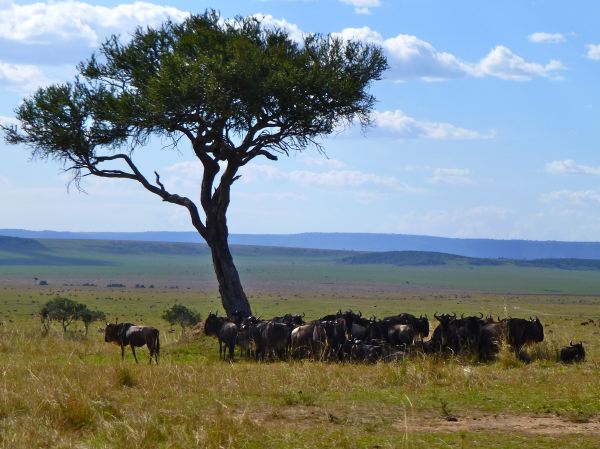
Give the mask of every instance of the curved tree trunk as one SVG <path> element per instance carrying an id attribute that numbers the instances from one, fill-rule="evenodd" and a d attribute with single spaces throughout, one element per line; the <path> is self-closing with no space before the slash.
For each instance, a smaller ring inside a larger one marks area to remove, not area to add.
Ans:
<path id="1" fill-rule="evenodd" d="M 231 316 L 237 312 L 245 316 L 251 315 L 251 308 L 247 297 L 243 289 L 242 284 L 231 254 L 226 236 L 217 235 L 214 239 L 207 241 L 212 253 L 213 264 L 219 287 L 220 294 L 223 306 L 228 316 Z"/>

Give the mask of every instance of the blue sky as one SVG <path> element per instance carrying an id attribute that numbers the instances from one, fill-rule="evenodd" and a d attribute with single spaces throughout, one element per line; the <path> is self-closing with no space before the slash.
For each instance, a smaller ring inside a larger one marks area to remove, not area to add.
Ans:
<path id="1" fill-rule="evenodd" d="M 137 25 L 156 25 L 166 19 L 181 20 L 188 14 L 215 7 L 225 16 L 262 14 L 265 25 L 283 27 L 299 38 L 303 33 L 333 33 L 382 45 L 391 65 L 383 80 L 372 86 L 378 101 L 373 117 L 375 125 L 365 133 L 353 128 L 323 141 L 328 159 L 312 150 L 274 162 L 259 160 L 244 169 L 242 179 L 236 183 L 228 222 L 233 233 L 350 232 L 382 232 L 441 235 L 445 236 L 600 241 L 600 160 L 598 130 L 600 99 L 600 33 L 597 26 L 600 4 L 592 0 L 567 3 L 563 1 L 311 0 L 175 1 L 160 3 L 105 1 L 37 2 L 0 0 L 0 120 L 11 122 L 15 106 L 38 86 L 72 79 L 76 63 L 88 57 L 105 37 L 115 32 L 125 37 Z M 130 181 L 89 179 L 83 184 L 87 194 L 65 188 L 68 179 L 54 162 L 30 162 L 27 149 L 0 144 L 0 227 L 89 231 L 192 230 L 185 211 L 164 203 Z M 162 150 L 158 141 L 137 155 L 144 170 L 158 170 L 170 189 L 194 198 L 198 197 L 199 165 L 185 147 L 178 153 Z"/>

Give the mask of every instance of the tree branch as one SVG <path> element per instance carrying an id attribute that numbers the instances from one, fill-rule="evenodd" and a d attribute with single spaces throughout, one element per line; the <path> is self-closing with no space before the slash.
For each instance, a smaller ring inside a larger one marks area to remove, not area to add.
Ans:
<path id="1" fill-rule="evenodd" d="M 130 157 L 124 154 L 116 154 L 110 156 L 94 157 L 93 160 L 86 160 L 81 168 L 85 168 L 92 174 L 100 177 L 130 179 L 138 181 L 149 191 L 160 197 L 163 201 L 182 206 L 188 209 L 193 225 L 201 235 L 205 238 L 206 234 L 206 228 L 200 217 L 196 205 L 189 198 L 168 192 L 163 184 L 160 180 L 159 174 L 155 171 L 157 185 L 150 183 L 133 162 Z M 130 173 L 119 170 L 103 170 L 98 168 L 98 164 L 108 161 L 114 161 L 121 160 L 126 163 L 133 173 Z"/>

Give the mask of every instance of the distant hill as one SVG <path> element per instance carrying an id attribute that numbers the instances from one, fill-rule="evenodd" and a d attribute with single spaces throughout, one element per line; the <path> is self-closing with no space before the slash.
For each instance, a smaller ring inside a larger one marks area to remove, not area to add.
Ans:
<path id="1" fill-rule="evenodd" d="M 108 262 L 86 257 L 74 257 L 56 253 L 52 250 L 37 240 L 24 238 L 0 236 L 0 266 L 20 265 L 21 266 L 81 266 L 98 265 L 96 266 L 111 265 Z"/>
<path id="2" fill-rule="evenodd" d="M 600 260 L 584 259 L 543 259 L 525 260 L 503 259 L 475 258 L 443 253 L 411 251 L 394 251 L 390 252 L 360 253 L 341 258 L 339 262 L 354 265 L 378 265 L 382 264 L 400 266 L 430 266 L 453 265 L 490 266 L 509 265 L 523 267 L 547 268 L 569 270 L 600 270 Z"/>
<path id="3" fill-rule="evenodd" d="M 399 251 L 421 251 L 453 254 L 467 257 L 496 259 L 501 258 L 520 260 L 543 259 L 600 259 L 600 242 L 575 242 L 483 239 L 465 239 L 395 234 L 345 233 L 303 233 L 299 234 L 230 234 L 230 244 L 235 245 L 246 245 L 357 251 L 376 252 Z M 78 233 L 47 231 L 32 231 L 13 229 L 0 229 L 0 235 L 16 237 L 51 239 L 114 240 L 169 242 L 202 243 L 200 237 L 194 232 L 147 232 L 119 233 L 113 232 L 93 233 Z"/>

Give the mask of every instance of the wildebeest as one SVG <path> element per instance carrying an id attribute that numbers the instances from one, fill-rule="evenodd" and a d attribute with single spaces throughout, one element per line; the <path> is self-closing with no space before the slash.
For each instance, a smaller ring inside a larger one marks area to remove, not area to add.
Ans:
<path id="1" fill-rule="evenodd" d="M 513 351 L 518 355 L 523 346 L 530 343 L 541 342 L 544 340 L 544 334 L 543 327 L 538 317 L 532 318 L 528 320 L 519 318 L 509 318 L 507 321 L 507 340 Z"/>
<path id="2" fill-rule="evenodd" d="M 105 332 L 105 342 L 113 342 L 121 346 L 122 361 L 124 358 L 124 347 L 130 345 L 136 364 L 138 361 L 135 351 L 135 347 L 140 347 L 145 345 L 149 348 L 150 357 L 149 364 L 152 360 L 153 356 L 157 365 L 160 348 L 159 332 L 156 328 L 149 326 L 138 326 L 131 323 L 106 323 Z"/>
<path id="3" fill-rule="evenodd" d="M 282 359 L 286 357 L 288 352 L 290 337 L 290 329 L 287 324 L 279 322 L 269 321 L 263 321 L 259 320 L 254 317 L 250 317 L 243 321 L 242 330 L 248 330 L 251 339 L 255 345 L 255 354 L 256 360 L 264 360 L 269 357 L 273 356 Z"/>
<path id="4" fill-rule="evenodd" d="M 585 350 L 582 342 L 574 344 L 570 341 L 570 345 L 565 347 L 561 349 L 559 358 L 561 362 L 566 363 L 577 363 L 585 361 Z"/>
<path id="5" fill-rule="evenodd" d="M 204 329 L 205 335 L 217 337 L 219 342 L 219 357 L 225 359 L 228 349 L 230 362 L 234 360 L 235 345 L 237 340 L 238 326 L 227 318 L 218 316 L 210 312 L 204 324 Z"/>
<path id="6" fill-rule="evenodd" d="M 322 322 L 324 328 L 327 348 L 326 351 L 326 357 L 329 358 L 333 357 L 338 360 L 343 360 L 344 356 L 344 347 L 349 335 L 345 318 L 340 317 L 334 320 Z"/>
<path id="7" fill-rule="evenodd" d="M 385 317 L 382 321 L 392 324 L 410 325 L 415 333 L 415 336 L 420 336 L 422 339 L 428 337 L 429 333 L 429 323 L 427 315 L 423 316 L 421 314 L 419 318 L 411 314 L 407 313 L 402 313 L 397 315 Z"/>
<path id="8" fill-rule="evenodd" d="M 291 334 L 291 355 L 298 358 L 309 356 L 320 359 L 326 342 L 326 336 L 324 328 L 320 320 L 315 320 L 303 325 L 299 326 L 294 329 Z"/>
<path id="9" fill-rule="evenodd" d="M 507 324 L 506 320 L 500 320 L 497 322 L 492 322 L 488 319 L 486 324 L 480 329 L 479 350 L 479 358 L 483 361 L 492 361 L 501 350 L 502 342 L 506 339 Z"/>

